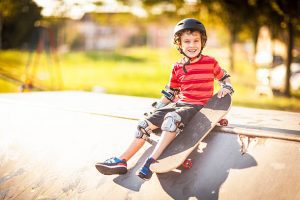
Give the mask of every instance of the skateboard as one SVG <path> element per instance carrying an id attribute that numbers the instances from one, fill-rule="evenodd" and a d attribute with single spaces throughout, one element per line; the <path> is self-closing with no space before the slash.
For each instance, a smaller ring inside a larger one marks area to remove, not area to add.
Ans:
<path id="1" fill-rule="evenodd" d="M 228 121 L 222 118 L 228 113 L 231 106 L 231 96 L 228 94 L 222 98 L 218 98 L 216 93 L 204 106 L 191 120 L 187 126 L 183 130 L 168 146 L 157 160 L 157 161 L 149 166 L 151 170 L 156 173 L 165 173 L 177 168 L 183 164 L 183 168 L 188 168 L 192 167 L 192 161 L 189 159 L 187 159 L 190 154 L 218 123 L 223 126 L 227 125 Z"/>

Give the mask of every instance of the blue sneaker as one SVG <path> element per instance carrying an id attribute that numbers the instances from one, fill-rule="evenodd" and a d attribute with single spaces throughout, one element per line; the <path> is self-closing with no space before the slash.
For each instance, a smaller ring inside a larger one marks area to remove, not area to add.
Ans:
<path id="1" fill-rule="evenodd" d="M 122 160 L 116 157 L 114 157 L 102 162 L 96 163 L 95 166 L 99 172 L 105 175 L 122 174 L 128 173 L 127 172 L 127 164 L 126 160 Z"/>
<path id="2" fill-rule="evenodd" d="M 139 177 L 144 180 L 149 180 L 152 176 L 153 172 L 150 169 L 150 165 L 155 162 L 155 159 L 152 158 L 148 158 L 143 166 L 140 170 L 138 174 Z"/>

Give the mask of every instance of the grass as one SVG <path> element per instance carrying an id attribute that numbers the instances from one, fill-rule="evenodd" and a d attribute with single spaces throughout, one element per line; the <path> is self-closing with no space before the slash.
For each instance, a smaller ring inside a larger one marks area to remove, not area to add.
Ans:
<path id="1" fill-rule="evenodd" d="M 171 68 L 173 63 L 181 57 L 175 49 L 154 49 L 142 48 L 119 49 L 113 52 L 71 52 L 59 56 L 59 62 L 55 62 L 55 59 L 50 57 L 45 53 L 38 57 L 37 54 L 32 54 L 31 64 L 27 74 L 34 74 L 33 84 L 38 86 L 47 90 L 78 90 L 91 91 L 96 88 L 102 88 L 105 92 L 109 93 L 157 98 L 161 96 L 160 91 L 168 81 Z M 255 71 L 251 64 L 241 56 L 235 56 L 239 58 L 236 65 L 235 73 L 231 72 L 233 85 L 235 89 L 234 100 L 233 104 L 241 106 L 292 111 L 300 112 L 300 97 L 289 98 L 276 96 L 272 99 L 265 96 L 259 96 L 255 94 Z M 0 83 L 0 92 L 19 92 L 20 82 L 25 81 L 25 67 L 28 62 L 29 53 L 20 51 L 0 51 Z M 213 55 L 226 70 L 230 70 L 225 66 L 228 66 L 227 50 L 210 49 L 205 52 L 209 55 Z M 36 72 L 31 71 L 35 68 Z"/>

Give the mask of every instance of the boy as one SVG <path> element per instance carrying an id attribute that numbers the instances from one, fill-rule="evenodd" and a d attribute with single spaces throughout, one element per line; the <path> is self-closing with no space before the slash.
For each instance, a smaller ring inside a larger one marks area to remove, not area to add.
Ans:
<path id="1" fill-rule="evenodd" d="M 159 100 L 153 113 L 148 117 L 138 122 L 137 130 L 133 141 L 126 151 L 118 157 L 114 157 L 105 161 L 95 164 L 98 171 L 106 175 L 117 174 L 125 174 L 127 171 L 127 161 L 144 145 L 145 141 L 150 135 L 154 129 L 161 128 L 162 134 L 160 139 L 153 152 L 145 162 L 143 166 L 139 171 L 138 176 L 145 180 L 149 180 L 153 174 L 149 167 L 156 160 L 171 141 L 181 132 L 183 127 L 187 125 L 190 120 L 203 106 L 213 95 L 214 83 L 214 79 L 218 79 L 222 87 L 218 94 L 219 99 L 227 94 L 231 94 L 234 92 L 229 79 L 230 76 L 225 70 L 221 69 L 217 62 L 214 58 L 201 54 L 207 40 L 206 29 L 202 23 L 195 19 L 188 18 L 179 22 L 174 29 L 174 44 L 177 45 L 179 52 L 185 56 L 174 65 L 172 71 L 169 83 L 163 91 L 164 96 Z"/>

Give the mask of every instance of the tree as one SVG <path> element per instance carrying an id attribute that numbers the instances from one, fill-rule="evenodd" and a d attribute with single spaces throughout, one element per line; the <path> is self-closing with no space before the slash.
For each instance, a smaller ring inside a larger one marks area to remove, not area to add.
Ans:
<path id="1" fill-rule="evenodd" d="M 243 25 L 242 29 L 246 31 L 250 34 L 251 40 L 253 41 L 254 49 L 253 55 L 256 55 L 257 51 L 257 43 L 258 39 L 259 31 L 262 26 L 265 26 L 270 27 L 268 16 L 270 16 L 265 14 L 269 12 L 268 0 L 259 0 L 257 1 L 249 1 L 245 2 L 245 5 L 246 9 L 243 9 L 244 14 Z"/>
<path id="2" fill-rule="evenodd" d="M 259 28 L 263 25 L 268 25 L 271 29 L 273 33 L 273 37 L 280 37 L 285 32 L 286 37 L 281 39 L 286 42 L 287 46 L 286 73 L 285 87 L 284 96 L 291 96 L 290 91 L 290 82 L 289 82 L 291 71 L 290 67 L 292 60 L 292 51 L 294 47 L 295 36 L 300 30 L 300 1 L 280 0 L 274 0 L 270 1 L 266 0 L 242 0 L 238 1 L 232 0 L 217 0 L 213 1 L 203 0 L 202 1 L 214 15 L 220 18 L 228 29 L 230 34 L 230 56 L 231 70 L 234 70 L 234 50 L 233 45 L 237 39 L 237 34 L 245 27 L 251 32 L 255 47 L 257 42 Z"/>
<path id="3" fill-rule="evenodd" d="M 36 21 L 42 18 L 41 13 L 41 8 L 36 5 L 36 3 L 31 0 L 13 1 L 15 0 L 1 0 L 0 3 L 0 32 L 2 27 L 1 37 L 0 40 L 1 40 L 2 48 L 5 49 L 13 48 L 17 48 L 21 47 L 24 42 L 27 41 L 31 34 L 34 27 Z"/>
<path id="4" fill-rule="evenodd" d="M 206 0 L 201 1 L 206 5 L 210 13 L 214 16 L 220 19 L 221 21 L 227 29 L 229 33 L 229 53 L 230 67 L 231 71 L 235 71 L 235 56 L 234 45 L 238 40 L 238 34 L 242 31 L 247 30 L 252 36 L 254 44 L 256 44 L 257 40 L 260 21 L 257 20 L 257 15 L 258 13 L 256 5 L 258 5 L 257 1 L 239 0 L 240 1 L 232 0 L 216 0 L 214 1 Z"/>
<path id="5" fill-rule="evenodd" d="M 291 96 L 290 89 L 291 61 L 292 63 L 292 51 L 294 47 L 295 36 L 300 30 L 300 14 L 299 16 L 300 10 L 300 2 L 299 0 L 295 1 L 285 0 L 273 0 L 269 2 L 272 11 L 269 16 L 273 21 L 274 22 L 273 26 L 278 29 L 282 31 L 286 31 L 286 36 L 283 40 L 286 42 L 287 46 L 287 50 L 286 55 L 287 55 L 286 62 L 286 71 L 285 88 L 284 95 L 289 97 Z"/>

